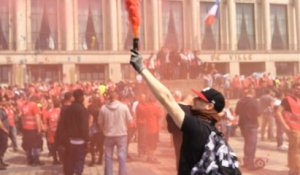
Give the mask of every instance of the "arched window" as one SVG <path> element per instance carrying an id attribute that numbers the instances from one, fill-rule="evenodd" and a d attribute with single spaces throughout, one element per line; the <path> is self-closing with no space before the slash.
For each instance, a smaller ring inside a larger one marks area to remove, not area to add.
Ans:
<path id="1" fill-rule="evenodd" d="M 79 43 L 79 49 L 82 50 L 103 50 L 104 46 L 103 45 L 103 7 L 102 0 L 78 0 L 78 23 L 79 31 L 78 29 Z"/>
<path id="2" fill-rule="evenodd" d="M 238 50 L 253 50 L 256 48 L 255 39 L 255 33 L 254 14 L 254 6 L 253 4 L 245 3 L 237 3 L 236 7 L 237 29 L 237 36 Z"/>
<path id="3" fill-rule="evenodd" d="M 271 30 L 272 46 L 272 50 L 283 50 L 288 49 L 288 28 L 287 23 L 288 25 L 287 14 L 287 6 L 285 5 L 277 5 L 272 4 L 271 7 L 271 18 L 270 16 L 271 24 Z"/>
<path id="4" fill-rule="evenodd" d="M 32 41 L 33 49 L 38 50 L 57 50 L 58 48 L 58 14 L 59 11 L 58 8 L 57 0 L 31 0 L 31 37 Z"/>
<path id="5" fill-rule="evenodd" d="M 212 7 L 214 3 L 212 2 L 200 2 L 200 26 L 201 32 L 202 44 L 201 48 L 204 50 L 219 50 L 220 48 L 220 18 L 219 15 L 213 25 L 207 25 L 205 24 L 205 20 L 209 11 Z"/>
<path id="6" fill-rule="evenodd" d="M 8 50 L 9 48 L 9 28 L 10 30 L 9 21 L 9 0 L 0 0 L 0 34 L 0 50 Z"/>
<path id="7" fill-rule="evenodd" d="M 184 19 L 183 12 L 183 2 L 181 1 L 177 1 L 167 0 L 169 1 L 164 0 L 163 2 L 162 0 L 162 13 L 163 21 L 162 19 L 163 25 L 162 23 L 163 31 L 163 46 L 169 48 L 167 49 L 174 50 L 183 49 L 184 47 L 184 32 L 183 17 Z"/>

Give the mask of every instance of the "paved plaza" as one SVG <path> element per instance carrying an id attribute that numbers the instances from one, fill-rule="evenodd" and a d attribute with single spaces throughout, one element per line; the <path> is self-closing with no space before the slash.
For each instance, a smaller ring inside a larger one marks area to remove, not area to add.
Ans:
<path id="1" fill-rule="evenodd" d="M 160 142 L 156 154 L 159 160 L 159 163 L 148 163 L 140 159 L 136 155 L 136 149 L 137 145 L 135 142 L 131 144 L 130 149 L 130 155 L 134 158 L 128 162 L 128 175 L 169 175 L 176 174 L 174 151 L 170 143 L 170 138 L 169 134 L 163 131 L 160 136 Z M 11 148 L 9 148 L 5 156 L 5 161 L 10 164 L 9 168 L 5 171 L 0 172 L 1 175 L 61 175 L 61 166 L 57 165 L 52 165 L 52 159 L 48 155 L 47 151 L 43 151 L 41 158 L 45 165 L 38 167 L 31 167 L 26 165 L 25 155 L 23 151 L 13 152 Z M 286 175 L 288 170 L 286 165 L 287 163 L 286 152 L 278 151 L 276 148 L 276 142 L 263 142 L 259 141 L 258 144 L 257 156 L 267 157 L 269 161 L 267 165 L 264 169 L 256 171 L 247 171 L 242 169 L 244 175 Z M 88 164 L 90 162 L 90 158 L 88 154 L 86 161 L 86 167 L 85 165 L 84 175 L 103 175 L 103 165 L 97 165 L 93 167 L 89 167 Z M 235 137 L 230 140 L 231 145 L 240 157 L 242 156 L 243 143 L 243 139 L 240 137 Z M 117 175 L 118 165 L 117 159 L 115 159 L 114 169 L 116 175 Z M 19 141 L 20 144 L 20 138 Z"/>

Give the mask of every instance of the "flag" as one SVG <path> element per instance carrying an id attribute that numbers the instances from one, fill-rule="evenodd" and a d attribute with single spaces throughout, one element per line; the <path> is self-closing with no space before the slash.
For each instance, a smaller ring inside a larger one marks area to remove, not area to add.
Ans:
<path id="1" fill-rule="evenodd" d="M 205 21 L 206 25 L 213 25 L 218 12 L 219 5 L 221 0 L 216 0 L 214 4 L 210 9 L 206 17 L 205 16 Z"/>

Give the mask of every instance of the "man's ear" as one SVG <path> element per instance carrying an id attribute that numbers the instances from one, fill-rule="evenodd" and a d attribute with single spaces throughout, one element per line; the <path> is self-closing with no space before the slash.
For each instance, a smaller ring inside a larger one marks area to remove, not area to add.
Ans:
<path id="1" fill-rule="evenodd" d="M 210 110 L 214 109 L 214 104 L 213 103 L 209 103 L 207 106 L 208 110 Z"/>

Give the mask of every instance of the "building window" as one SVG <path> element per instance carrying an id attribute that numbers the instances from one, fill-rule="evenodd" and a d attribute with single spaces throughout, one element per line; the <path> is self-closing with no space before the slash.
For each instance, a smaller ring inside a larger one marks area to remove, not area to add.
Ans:
<path id="1" fill-rule="evenodd" d="M 79 79 L 79 81 L 100 81 L 104 82 L 106 79 L 106 67 L 108 66 L 99 64 L 97 65 L 78 65 Z"/>
<path id="2" fill-rule="evenodd" d="M 263 62 L 240 62 L 240 75 L 249 76 L 253 74 L 254 73 L 260 73 L 265 72 L 265 63 Z"/>
<path id="3" fill-rule="evenodd" d="M 214 4 L 213 2 L 200 2 L 200 17 L 201 21 L 200 22 L 201 36 L 202 40 L 202 44 L 201 48 L 204 50 L 219 50 L 220 46 L 220 28 L 219 17 L 217 18 L 215 22 L 212 26 L 208 25 L 205 24 L 205 20 L 209 11 Z"/>
<path id="4" fill-rule="evenodd" d="M 121 15 L 122 27 L 121 25 L 122 33 L 122 42 L 121 46 L 124 50 L 128 50 L 132 48 L 133 35 L 133 31 L 131 23 L 129 20 L 128 13 L 126 9 L 125 1 L 123 0 L 121 0 Z M 139 0 L 140 2 L 140 18 L 141 16 L 139 31 L 139 49 L 143 50 L 146 48 L 145 45 L 145 25 L 144 27 L 145 21 L 145 1 L 143 0 Z"/>
<path id="5" fill-rule="evenodd" d="M 288 36 L 287 17 L 287 6 L 285 5 L 271 5 L 271 18 L 270 16 L 271 24 L 271 34 L 272 42 L 271 44 L 272 50 L 284 50 L 288 49 Z"/>
<path id="6" fill-rule="evenodd" d="M 163 45 L 171 50 L 176 50 L 185 48 L 184 47 L 184 42 L 183 13 L 183 3 L 182 1 L 178 1 L 166 0 L 167 1 L 162 1 L 162 12 L 163 18 L 162 22 L 163 32 Z"/>
<path id="7" fill-rule="evenodd" d="M 9 0 L 0 0 L 0 34 L 0 50 L 8 50 L 9 48 L 9 28 L 10 30 L 9 23 Z"/>
<path id="8" fill-rule="evenodd" d="M 9 83 L 9 81 L 11 77 L 10 77 L 12 73 L 11 70 L 11 66 L 7 65 L 1 65 L 0 68 L 0 83 Z"/>
<path id="9" fill-rule="evenodd" d="M 28 65 L 29 76 L 30 82 L 60 82 L 62 79 L 62 65 Z"/>
<path id="10" fill-rule="evenodd" d="M 238 50 L 253 50 L 256 48 L 255 39 L 255 33 L 254 14 L 254 5 L 252 4 L 241 3 L 237 3 L 236 7 L 237 29 L 237 39 L 238 47 L 237 45 Z"/>
<path id="11" fill-rule="evenodd" d="M 58 5 L 56 0 L 31 0 L 31 26 L 32 44 L 34 49 L 37 50 L 57 50 L 58 46 L 58 24 L 57 20 L 59 16 L 58 13 Z"/>
<path id="12" fill-rule="evenodd" d="M 79 34 L 78 32 L 79 38 L 79 49 L 82 50 L 103 50 L 103 10 L 102 0 L 78 0 L 78 18 Z"/>
<path id="13" fill-rule="evenodd" d="M 279 76 L 288 76 L 295 75 L 299 72 L 298 63 L 296 62 L 277 62 L 275 63 L 276 69 L 276 74 Z"/>

